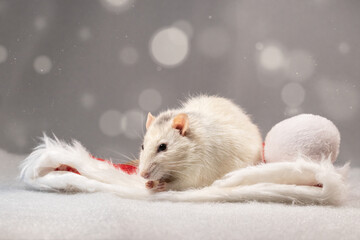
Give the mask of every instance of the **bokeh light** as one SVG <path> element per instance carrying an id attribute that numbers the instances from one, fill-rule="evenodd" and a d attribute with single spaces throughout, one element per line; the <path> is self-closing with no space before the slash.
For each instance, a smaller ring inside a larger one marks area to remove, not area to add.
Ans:
<path id="1" fill-rule="evenodd" d="M 316 89 L 319 95 L 321 101 L 321 105 L 324 110 L 331 118 L 339 121 L 348 120 L 352 118 L 358 111 L 360 103 L 360 94 L 356 86 L 343 79 L 342 80 L 323 78 L 318 81 Z"/>
<path id="2" fill-rule="evenodd" d="M 349 53 L 350 49 L 350 48 L 349 44 L 345 42 L 342 42 L 340 43 L 338 48 L 340 53 L 345 54 Z"/>
<path id="3" fill-rule="evenodd" d="M 49 57 L 45 56 L 39 56 L 35 58 L 33 65 L 36 72 L 40 74 L 46 74 L 50 72 L 52 67 L 52 63 Z"/>
<path id="4" fill-rule="evenodd" d="M 298 115 L 302 113 L 303 113 L 303 109 L 299 107 L 286 107 L 284 114 L 286 117 L 290 117 Z"/>
<path id="5" fill-rule="evenodd" d="M 289 107 L 295 108 L 296 107 L 300 106 L 303 102 L 305 98 L 305 91 L 303 87 L 298 83 L 289 83 L 285 85 L 282 90 L 281 95 L 283 102 Z"/>
<path id="6" fill-rule="evenodd" d="M 178 65 L 182 63 L 186 58 L 188 54 L 189 48 L 189 41 L 187 35 L 183 31 L 178 28 L 174 27 L 170 27 L 161 30 L 156 33 L 153 37 L 150 42 L 150 52 L 154 60 L 161 65 L 165 67 L 173 67 Z"/>
<path id="7" fill-rule="evenodd" d="M 131 110 L 125 113 L 125 115 L 122 119 L 120 126 L 126 137 L 130 139 L 135 139 L 142 138 L 142 136 L 144 132 L 145 116 L 141 111 L 134 109 Z"/>
<path id="8" fill-rule="evenodd" d="M 0 64 L 6 61 L 8 56 L 8 54 L 7 50 L 4 46 L 0 45 Z"/>
<path id="9" fill-rule="evenodd" d="M 122 115 L 119 111 L 115 110 L 108 110 L 102 114 L 99 120 L 99 125 L 100 129 L 102 132 L 104 134 L 111 137 L 114 137 L 120 134 L 121 132 L 120 124 L 122 116 Z"/>
<path id="10" fill-rule="evenodd" d="M 144 89 L 139 96 L 139 101 L 138 101 L 140 106 L 144 111 L 148 111 L 150 112 L 158 110 L 158 109 L 161 105 L 162 101 L 162 98 L 160 94 L 157 90 L 153 89 Z"/>
<path id="11" fill-rule="evenodd" d="M 262 42 L 258 42 L 255 44 L 255 48 L 260 51 L 264 49 L 264 44 Z"/>
<path id="12" fill-rule="evenodd" d="M 81 96 L 80 100 L 81 104 L 84 108 L 88 110 L 92 109 L 95 103 L 95 96 L 93 94 L 87 93 L 83 93 Z"/>
<path id="13" fill-rule="evenodd" d="M 316 63 L 315 61 L 309 52 L 302 50 L 294 50 L 289 53 L 287 57 L 287 63 L 285 69 L 285 74 L 290 80 L 297 81 L 304 81 L 310 78 L 313 74 L 315 69 Z"/>
<path id="14" fill-rule="evenodd" d="M 131 8 L 133 5 L 135 1 L 133 0 L 100 0 L 101 3 L 105 9 L 111 12 L 116 13 L 120 13 L 125 11 Z"/>
<path id="15" fill-rule="evenodd" d="M 92 36 L 92 35 L 91 31 L 89 27 L 83 27 L 79 30 L 78 35 L 79 39 L 84 42 L 89 40 Z"/>
<path id="16" fill-rule="evenodd" d="M 264 69 L 272 71 L 279 70 L 279 69 L 284 67 L 285 63 L 286 63 L 284 54 L 282 50 L 278 47 L 274 45 L 268 45 L 270 46 L 263 47 L 263 49 L 260 54 L 260 64 Z"/>
<path id="17" fill-rule="evenodd" d="M 177 21 L 172 25 L 175 27 L 181 30 L 187 35 L 190 40 L 193 36 L 194 31 L 192 26 L 189 21 L 183 20 L 179 20 Z"/>
<path id="18" fill-rule="evenodd" d="M 228 51 L 231 44 L 229 43 L 231 42 L 229 34 L 226 32 L 224 28 L 220 27 L 210 27 L 205 29 L 200 32 L 197 40 L 197 44 L 199 49 L 201 53 L 208 57 L 213 58 L 218 58 L 226 54 Z"/>
<path id="19" fill-rule="evenodd" d="M 36 16 L 34 20 L 34 26 L 37 31 L 41 31 L 45 29 L 47 26 L 47 21 L 45 17 L 43 16 Z"/>
<path id="20" fill-rule="evenodd" d="M 128 46 L 121 49 L 119 53 L 119 58 L 121 62 L 125 65 L 133 65 L 136 63 L 137 63 L 139 56 L 138 51 L 133 47 Z"/>

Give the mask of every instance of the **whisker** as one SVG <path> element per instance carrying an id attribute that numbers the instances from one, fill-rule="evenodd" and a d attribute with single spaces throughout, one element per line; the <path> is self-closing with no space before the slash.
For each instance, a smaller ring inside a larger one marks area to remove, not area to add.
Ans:
<path id="1" fill-rule="evenodd" d="M 192 167 L 197 166 L 201 167 L 204 165 L 202 164 L 186 163 L 179 163 L 169 162 L 171 163 L 166 163 L 167 165 L 172 166 L 183 166 Z"/>
<path id="2" fill-rule="evenodd" d="M 156 166 L 153 170 L 150 175 L 150 177 L 152 177 L 156 176 L 156 175 L 160 170 L 159 166 Z"/>
<path id="3" fill-rule="evenodd" d="M 139 158 L 137 157 L 132 153 L 131 152 L 131 157 L 134 158 L 130 161 L 135 160 L 137 160 Z"/>
<path id="4" fill-rule="evenodd" d="M 137 130 L 136 133 L 137 136 L 141 141 L 143 138 L 142 134 L 141 136 L 140 134 Z"/>
<path id="5" fill-rule="evenodd" d="M 135 160 L 133 159 L 132 159 L 128 156 L 120 152 L 116 151 L 112 149 L 109 149 L 109 151 L 115 154 L 117 154 L 125 158 L 130 161 Z M 119 160 L 121 161 L 121 159 L 116 159 Z"/>
<path id="6" fill-rule="evenodd" d="M 186 178 L 190 178 L 190 175 L 180 171 L 173 171 L 171 172 L 182 176 Z M 170 174 L 169 176 L 171 176 Z"/>

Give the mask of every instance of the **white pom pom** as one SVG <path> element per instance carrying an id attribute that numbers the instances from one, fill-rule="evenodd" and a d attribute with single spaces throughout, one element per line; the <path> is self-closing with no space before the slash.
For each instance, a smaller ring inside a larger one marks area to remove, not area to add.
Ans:
<path id="1" fill-rule="evenodd" d="M 333 163 L 335 161 L 339 153 L 340 139 L 340 134 L 336 126 L 329 120 L 320 116 L 309 114 L 303 114 L 287 119 L 275 125 L 266 136 L 264 150 L 264 158 L 267 163 L 289 161 L 294 161 L 301 155 L 306 157 L 314 161 L 320 161 L 321 159 L 330 157 Z"/>

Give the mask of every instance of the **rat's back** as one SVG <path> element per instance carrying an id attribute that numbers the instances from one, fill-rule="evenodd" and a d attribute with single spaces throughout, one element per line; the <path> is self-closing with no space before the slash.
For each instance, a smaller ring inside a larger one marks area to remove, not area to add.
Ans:
<path id="1" fill-rule="evenodd" d="M 227 99 L 215 96 L 201 96 L 190 98 L 183 106 L 180 112 L 186 112 L 189 116 L 191 134 L 199 147 L 198 152 L 198 156 L 203 160 L 200 160 L 205 167 L 198 170 L 199 182 L 203 181 L 205 186 L 212 183 L 215 180 L 221 177 L 225 174 L 236 169 L 259 163 L 261 160 L 262 139 L 258 128 L 245 113 L 242 109 L 231 101 Z"/>

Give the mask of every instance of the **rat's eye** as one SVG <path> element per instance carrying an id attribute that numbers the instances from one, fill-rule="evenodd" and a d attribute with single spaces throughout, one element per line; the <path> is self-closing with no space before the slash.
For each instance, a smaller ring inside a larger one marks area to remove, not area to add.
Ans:
<path id="1" fill-rule="evenodd" d="M 142 143 L 141 148 L 143 151 L 144 149 L 144 145 Z"/>
<path id="2" fill-rule="evenodd" d="M 160 144 L 158 148 L 157 152 L 165 151 L 167 149 L 167 145 L 163 143 L 164 144 Z"/>

